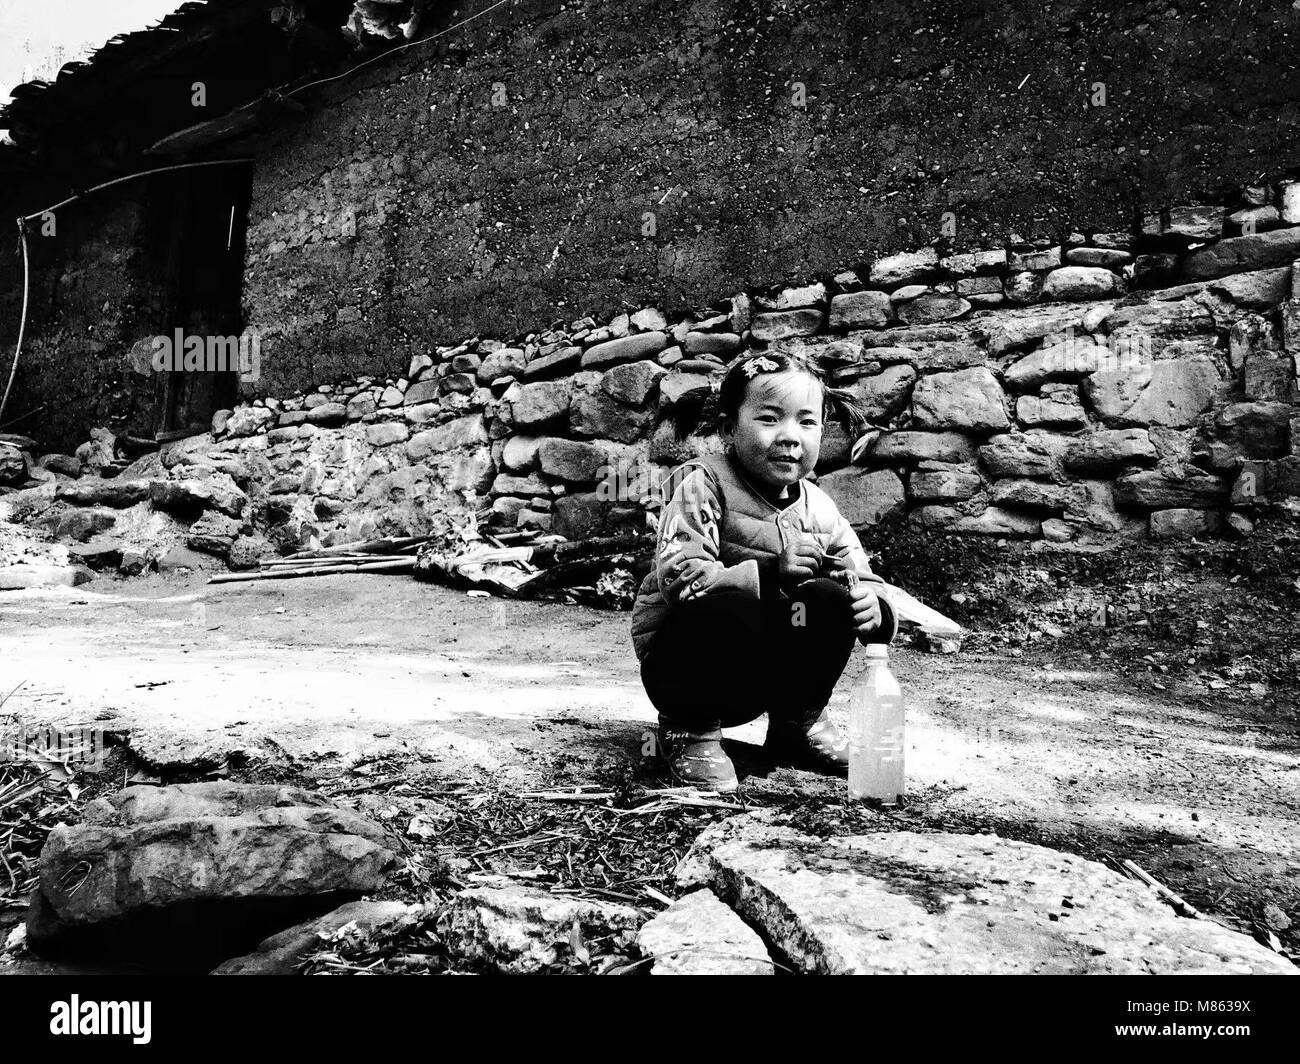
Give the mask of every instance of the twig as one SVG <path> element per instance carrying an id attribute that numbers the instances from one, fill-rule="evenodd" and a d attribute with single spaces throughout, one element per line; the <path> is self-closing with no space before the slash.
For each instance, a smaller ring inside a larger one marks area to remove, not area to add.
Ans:
<path id="1" fill-rule="evenodd" d="M 1131 860 L 1126 859 L 1122 862 L 1124 867 L 1157 893 L 1161 898 L 1169 903 L 1185 917 L 1196 919 L 1201 917 L 1201 913 L 1176 893 L 1151 876 Z"/>
<path id="2" fill-rule="evenodd" d="M 519 794 L 518 797 L 522 799 L 533 799 L 551 801 L 585 802 L 590 801 L 606 801 L 614 797 L 614 792 L 610 791 L 579 794 L 560 792 L 546 792 L 528 792 Z"/>
<path id="3" fill-rule="evenodd" d="M 673 900 L 666 895 L 651 886 L 646 886 L 642 888 L 646 894 L 665 905 L 670 907 L 674 904 Z"/>

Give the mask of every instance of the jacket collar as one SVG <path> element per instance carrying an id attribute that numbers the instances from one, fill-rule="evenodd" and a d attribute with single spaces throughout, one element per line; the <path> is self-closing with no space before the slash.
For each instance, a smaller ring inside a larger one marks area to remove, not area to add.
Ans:
<path id="1" fill-rule="evenodd" d="M 773 502 L 762 492 L 758 488 L 734 458 L 732 452 L 728 449 L 723 456 L 733 475 L 742 486 L 759 499 L 775 513 L 782 514 L 802 506 L 806 498 L 806 486 L 804 480 L 800 479 L 797 483 L 798 490 L 793 498 L 786 502 L 784 506 Z"/>

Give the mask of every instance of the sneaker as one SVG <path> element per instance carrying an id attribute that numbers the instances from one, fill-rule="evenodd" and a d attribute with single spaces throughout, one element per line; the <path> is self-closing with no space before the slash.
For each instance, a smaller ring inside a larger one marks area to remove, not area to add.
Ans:
<path id="1" fill-rule="evenodd" d="M 808 769 L 830 775 L 847 776 L 849 760 L 848 741 L 823 710 L 813 723 L 807 725 L 797 721 L 770 720 L 765 747 L 772 764 Z"/>
<path id="2" fill-rule="evenodd" d="M 682 784 L 717 793 L 732 793 L 738 789 L 738 780 L 733 763 L 721 747 L 722 733 L 720 728 L 691 731 L 666 724 L 661 718 L 659 730 L 660 751 L 672 777 Z"/>

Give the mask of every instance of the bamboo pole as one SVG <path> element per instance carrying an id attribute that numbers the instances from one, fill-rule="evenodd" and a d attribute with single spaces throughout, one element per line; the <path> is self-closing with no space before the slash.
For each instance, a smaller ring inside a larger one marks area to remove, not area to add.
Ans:
<path id="1" fill-rule="evenodd" d="M 415 558 L 396 558 L 366 563 L 357 562 L 321 564 L 292 568 L 285 567 L 257 572 L 220 574 L 212 576 L 208 582 L 214 584 L 290 578 L 353 572 L 408 571 L 414 569 Z"/>

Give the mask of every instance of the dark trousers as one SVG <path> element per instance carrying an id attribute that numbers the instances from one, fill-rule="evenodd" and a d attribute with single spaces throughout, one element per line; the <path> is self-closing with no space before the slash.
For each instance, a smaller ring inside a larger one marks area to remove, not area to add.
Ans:
<path id="1" fill-rule="evenodd" d="M 850 656 L 856 638 L 848 589 L 834 580 L 819 577 L 800 584 L 789 601 L 763 601 L 731 591 L 707 595 L 675 607 L 653 637 L 641 666 L 642 681 L 653 705 L 676 727 L 692 730 L 739 726 L 769 712 L 770 719 L 811 723 L 826 706 Z"/>

